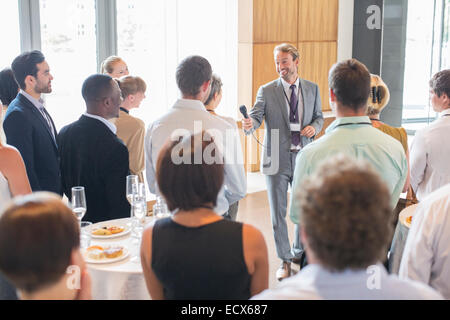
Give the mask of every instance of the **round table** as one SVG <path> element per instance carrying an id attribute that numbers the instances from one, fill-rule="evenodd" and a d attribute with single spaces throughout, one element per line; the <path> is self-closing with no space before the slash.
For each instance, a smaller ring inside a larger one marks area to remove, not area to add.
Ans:
<path id="1" fill-rule="evenodd" d="M 414 214 L 418 204 L 414 204 L 407 207 L 400 212 L 398 221 L 393 238 L 389 255 L 389 269 L 390 273 L 398 274 L 402 257 L 408 234 L 410 226 L 410 224 L 406 221 L 407 217 L 414 216 Z"/>
<path id="2" fill-rule="evenodd" d="M 91 238 L 91 245 L 108 246 L 112 246 L 116 245 L 125 246 L 129 251 L 129 256 L 123 260 L 112 263 L 102 264 L 87 263 L 88 269 L 91 276 L 92 282 L 92 296 L 94 300 L 139 300 L 150 299 L 143 274 L 141 263 L 132 261 L 134 256 L 140 256 L 140 241 L 132 237 L 131 232 L 123 236 L 110 239 L 105 239 Z M 126 225 L 131 228 L 131 218 L 120 219 L 107 221 L 92 225 L 91 229 L 97 226 L 106 224 L 111 225 Z M 153 220 L 153 217 L 145 217 L 145 225 Z"/>

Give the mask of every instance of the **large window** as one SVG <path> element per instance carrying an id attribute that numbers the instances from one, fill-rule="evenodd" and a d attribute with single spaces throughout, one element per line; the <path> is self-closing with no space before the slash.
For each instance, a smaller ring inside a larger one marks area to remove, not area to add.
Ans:
<path id="1" fill-rule="evenodd" d="M 18 0 L 0 0 L 0 11 L 2 14 L 2 25 L 0 28 L 0 37 L 1 41 L 0 54 L 0 70 L 6 67 L 10 67 L 13 60 L 16 56 L 20 54 L 20 36 L 19 21 Z"/>
<path id="2" fill-rule="evenodd" d="M 97 67 L 96 57 L 95 0 L 40 0 L 40 7 L 41 35 L 42 50 L 50 67 L 51 74 L 55 77 L 52 83 L 53 92 L 46 96 L 46 104 L 58 130 L 63 126 L 77 119 L 85 110 L 85 105 L 81 95 L 81 87 L 84 80 L 90 75 L 96 73 Z"/>
<path id="3" fill-rule="evenodd" d="M 449 40 L 450 0 L 435 0 L 431 1 L 409 0 L 408 5 L 407 28 L 407 37 L 405 55 L 405 67 L 403 97 L 404 104 L 403 113 L 403 126 L 411 133 L 425 126 L 429 123 L 436 119 L 437 115 L 432 108 L 429 101 L 429 80 L 433 74 L 442 69 L 450 68 L 450 55 Z"/>
<path id="4" fill-rule="evenodd" d="M 179 95 L 175 79 L 175 70 L 179 62 L 186 57 L 194 54 L 204 56 L 211 63 L 214 72 L 220 76 L 224 84 L 222 101 L 217 112 L 223 115 L 236 117 L 237 93 L 237 0 L 201 0 L 179 1 L 175 0 L 157 1 L 135 0 L 117 0 L 118 55 L 122 57 L 127 63 L 131 74 L 143 77 L 147 84 L 147 98 L 142 104 L 141 108 L 132 112 L 143 119 L 147 124 L 163 114 L 171 107 Z"/>

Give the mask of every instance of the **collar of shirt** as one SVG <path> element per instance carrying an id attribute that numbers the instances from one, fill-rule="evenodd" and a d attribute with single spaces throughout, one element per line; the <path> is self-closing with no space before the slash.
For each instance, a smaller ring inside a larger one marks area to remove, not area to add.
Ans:
<path id="1" fill-rule="evenodd" d="M 21 89 L 20 89 L 19 93 L 21 94 L 29 100 L 39 111 L 44 108 L 44 101 L 42 98 L 38 99 L 36 99 L 26 92 Z"/>
<path id="2" fill-rule="evenodd" d="M 291 95 L 290 89 L 291 85 L 282 78 L 280 78 L 283 86 L 284 90 L 289 98 L 290 100 L 290 93 Z M 297 79 L 294 84 L 296 85 L 297 92 L 297 96 L 298 96 L 299 84 L 299 77 L 297 77 Z"/>
<path id="3" fill-rule="evenodd" d="M 450 114 L 450 108 L 446 109 L 439 113 L 439 117 L 443 117 L 445 115 Z"/>
<path id="4" fill-rule="evenodd" d="M 357 117 L 345 117 L 337 119 L 331 123 L 325 131 L 325 133 L 328 133 L 333 131 L 338 127 L 341 125 L 353 124 L 357 124 L 364 123 L 371 124 L 371 122 L 368 116 L 361 116 Z"/>
<path id="5" fill-rule="evenodd" d="M 82 114 L 87 117 L 88 117 L 99 120 L 100 121 L 106 125 L 115 135 L 117 131 L 117 128 L 113 123 L 102 117 L 95 115 L 94 115 L 87 113 Z"/>
<path id="6" fill-rule="evenodd" d="M 200 110 L 207 111 L 204 105 L 200 100 L 186 99 L 178 99 L 175 103 L 173 107 L 174 108 L 187 108 L 196 110 Z"/>

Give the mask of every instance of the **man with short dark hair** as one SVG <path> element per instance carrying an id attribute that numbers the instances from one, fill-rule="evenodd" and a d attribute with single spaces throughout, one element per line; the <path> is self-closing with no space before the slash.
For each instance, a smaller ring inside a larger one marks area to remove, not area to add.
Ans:
<path id="1" fill-rule="evenodd" d="M 224 163 L 225 177 L 223 185 L 219 193 L 216 206 L 213 211 L 221 215 L 227 213 L 229 206 L 243 198 L 246 193 L 246 179 L 243 164 L 242 150 L 239 137 L 232 125 L 226 121 L 208 113 L 204 105 L 209 95 L 212 72 L 211 66 L 205 58 L 198 56 L 191 56 L 184 59 L 177 68 L 176 75 L 177 84 L 181 92 L 182 98 L 176 101 L 173 107 L 167 114 L 150 125 L 145 138 L 146 164 L 146 171 L 147 181 L 150 192 L 159 195 L 156 183 L 156 164 L 159 152 L 167 140 L 176 141 L 179 137 L 201 132 L 202 130 L 209 131 L 224 155 Z M 200 155 L 199 161 L 209 161 Z"/>
<path id="2" fill-rule="evenodd" d="M 50 68 L 43 55 L 40 51 L 26 52 L 16 57 L 12 64 L 14 76 L 21 90 L 17 96 L 9 105 L 3 125 L 8 143 L 18 149 L 21 154 L 25 164 L 29 181 L 33 191 L 49 191 L 61 194 L 61 180 L 59 167 L 58 148 L 56 141 L 57 132 L 52 119 L 46 110 L 42 98 L 42 94 L 52 93 L 51 82 L 54 78 L 50 73 Z"/>
<path id="3" fill-rule="evenodd" d="M 129 173 L 129 155 L 126 146 L 116 137 L 116 127 L 107 119 L 118 118 L 119 108 L 122 102 L 121 92 L 116 81 L 107 75 L 96 74 L 89 77 L 84 81 L 82 88 L 82 94 L 86 104 L 87 112 L 81 116 L 79 120 L 62 128 L 57 138 L 60 151 L 63 190 L 67 197 L 71 200 L 71 188 L 75 186 L 85 186 L 87 209 L 84 220 L 94 222 L 129 217 L 130 213 L 130 206 L 126 198 L 126 177 Z"/>
<path id="4" fill-rule="evenodd" d="M 446 69 L 435 74 L 429 82 L 430 88 L 430 101 L 434 111 L 440 115 L 432 124 L 416 133 L 411 146 L 411 185 L 416 194 L 418 200 L 421 201 L 429 194 L 450 182 L 450 145 L 444 141 L 450 134 L 450 69 Z"/>
<path id="5" fill-rule="evenodd" d="M 295 276 L 284 281 L 275 289 L 265 291 L 252 299 L 322 299 L 333 300 L 342 299 L 351 300 L 420 299 L 443 299 L 440 295 L 431 288 L 419 282 L 400 280 L 396 276 L 388 274 L 381 262 L 384 258 L 393 230 L 392 221 L 390 192 L 382 179 L 367 161 L 358 161 L 349 156 L 339 154 L 321 162 L 314 174 L 303 181 L 293 193 L 293 197 L 298 202 L 302 212 L 300 219 L 301 225 L 301 237 L 310 263 Z"/>
<path id="6" fill-rule="evenodd" d="M 20 298 L 24 300 L 58 300 L 91 299 L 91 286 L 90 277 L 80 250 L 80 232 L 79 225 L 70 208 L 55 194 L 44 192 L 38 192 L 31 195 L 15 197 L 0 219 L 0 270 L 17 289 Z"/>
<path id="7" fill-rule="evenodd" d="M 331 106 L 336 115 L 336 120 L 329 125 L 324 136 L 310 144 L 301 151 L 297 159 L 293 185 L 293 193 L 303 184 L 305 179 L 316 170 L 318 164 L 321 160 L 338 153 L 343 153 L 352 157 L 369 161 L 387 185 L 391 196 L 391 208 L 394 209 L 398 201 L 406 180 L 407 172 L 407 160 L 402 146 L 397 140 L 373 127 L 369 118 L 366 114 L 367 102 L 370 90 L 370 75 L 365 65 L 353 58 L 336 64 L 329 71 L 329 93 Z M 291 200 L 290 216 L 293 223 L 298 223 L 302 212 L 297 200 L 294 196 Z"/>

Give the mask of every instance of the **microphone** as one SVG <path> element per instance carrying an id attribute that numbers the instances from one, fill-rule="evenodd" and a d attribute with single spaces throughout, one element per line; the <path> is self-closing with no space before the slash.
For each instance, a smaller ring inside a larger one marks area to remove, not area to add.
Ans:
<path id="1" fill-rule="evenodd" d="M 248 119 L 249 118 L 247 113 L 247 109 L 245 105 L 241 105 L 239 108 L 239 109 L 241 113 L 244 117 L 244 118 Z"/>

